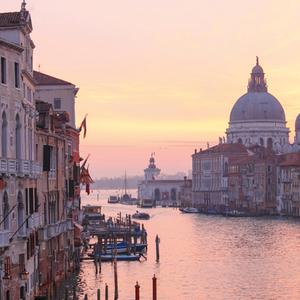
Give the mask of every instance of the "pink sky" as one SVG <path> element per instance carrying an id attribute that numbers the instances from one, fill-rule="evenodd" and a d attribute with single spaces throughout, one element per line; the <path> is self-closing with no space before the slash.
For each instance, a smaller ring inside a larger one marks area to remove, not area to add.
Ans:
<path id="1" fill-rule="evenodd" d="M 260 56 L 260 61 L 266 73 L 270 92 L 278 98 L 284 107 L 288 123 L 293 135 L 294 121 L 300 110 L 300 2 L 295 0 L 280 1 L 268 0 L 263 1 L 213 0 L 127 0 L 117 1 L 91 0 L 87 1 L 55 0 L 50 1 L 28 0 L 27 7 L 32 15 L 34 31 L 32 36 L 36 45 L 35 66 L 41 65 L 41 71 L 72 82 L 80 88 L 77 103 L 77 124 L 88 113 L 88 135 L 81 145 L 82 155 L 91 154 L 90 166 L 93 177 L 122 175 L 126 168 L 129 175 L 142 174 L 151 152 L 155 152 L 159 166 L 165 174 L 191 169 L 191 155 L 195 148 L 206 147 L 206 142 L 217 143 L 219 136 L 223 136 L 226 129 L 231 108 L 237 98 L 246 92 L 247 81 L 256 56 Z M 19 10 L 21 0 L 1 0 L 1 12 Z"/>

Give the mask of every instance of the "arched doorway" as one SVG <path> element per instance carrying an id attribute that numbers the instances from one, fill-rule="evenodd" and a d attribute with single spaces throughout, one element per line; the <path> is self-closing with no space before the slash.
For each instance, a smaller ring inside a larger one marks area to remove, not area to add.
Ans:
<path id="1" fill-rule="evenodd" d="M 177 199 L 177 193 L 175 188 L 172 188 L 171 191 L 171 199 L 172 201 L 176 201 Z"/>
<path id="2" fill-rule="evenodd" d="M 264 139 L 262 138 L 260 138 L 260 145 L 263 146 L 264 146 Z"/>
<path id="3" fill-rule="evenodd" d="M 154 199 L 156 202 L 161 200 L 161 196 L 160 189 L 158 188 L 156 188 L 154 192 Z"/>
<path id="4" fill-rule="evenodd" d="M 16 154 L 16 159 L 21 159 L 21 124 L 19 115 L 17 113 L 16 117 L 16 120 L 15 135 Z"/>
<path id="5" fill-rule="evenodd" d="M 273 149 L 273 139 L 272 138 L 268 138 L 267 143 L 267 148 L 269 149 Z"/>
<path id="6" fill-rule="evenodd" d="M 3 198 L 3 217 L 4 221 L 3 222 L 3 226 L 4 230 L 9 230 L 10 219 L 9 212 L 9 207 L 8 196 L 7 192 L 5 192 Z"/>
<path id="7" fill-rule="evenodd" d="M 7 123 L 8 125 L 6 114 L 4 111 L 2 114 L 2 120 L 1 137 L 1 153 L 3 158 L 6 158 L 7 156 L 7 130 Z"/>

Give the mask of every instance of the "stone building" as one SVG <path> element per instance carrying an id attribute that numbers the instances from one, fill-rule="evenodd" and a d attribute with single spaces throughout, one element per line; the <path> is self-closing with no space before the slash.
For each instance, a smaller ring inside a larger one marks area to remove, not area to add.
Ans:
<path id="1" fill-rule="evenodd" d="M 276 213 L 277 204 L 276 199 L 277 178 L 276 175 L 277 158 L 273 150 L 257 145 L 248 148 L 248 156 L 241 158 L 235 158 L 231 160 L 228 170 L 228 201 L 227 210 L 235 210 L 244 211 L 251 214 L 269 214 Z"/>
<path id="2" fill-rule="evenodd" d="M 0 233 L 0 266 L 1 270 L 0 287 L 0 296 L 4 299 L 31 299 L 38 288 L 37 282 L 38 272 L 37 243 L 38 245 L 37 230 L 40 224 L 39 205 L 39 200 L 37 196 L 37 178 L 40 174 L 40 167 L 36 161 L 34 131 L 35 126 L 34 85 L 32 63 L 34 44 L 30 36 L 32 29 L 31 18 L 24 1 L 19 12 L 0 13 L 0 95 L 1 139 L 0 174 L 0 220 L 1 224 Z"/>
<path id="3" fill-rule="evenodd" d="M 155 166 L 155 160 L 152 155 L 149 161 L 149 166 L 144 170 L 145 176 L 144 180 L 138 184 L 138 198 L 143 204 L 143 201 L 150 202 L 154 205 L 179 205 L 180 199 L 180 192 L 181 188 L 184 184 L 184 180 L 178 179 L 159 179 L 160 169 Z"/>
<path id="4" fill-rule="evenodd" d="M 43 102 L 37 101 L 36 106 L 38 113 L 36 136 L 37 142 L 36 146 L 37 156 L 39 163 L 43 167 L 42 174 L 38 179 L 38 196 L 40 200 L 42 220 L 42 225 L 39 231 L 39 285 L 40 287 L 39 294 L 48 296 L 51 300 L 55 295 L 55 288 L 60 284 L 72 267 L 70 260 L 74 250 L 73 239 L 73 226 L 72 219 L 67 216 L 67 199 L 66 194 L 67 184 L 69 177 L 67 165 L 68 161 L 66 156 L 67 152 L 67 141 L 64 128 L 66 123 L 69 121 L 68 114 L 63 114 L 55 113 L 51 104 Z"/>
<path id="5" fill-rule="evenodd" d="M 280 161 L 278 167 L 278 212 L 284 215 L 288 215 L 300 217 L 300 152 L 296 153 L 291 153 L 285 154 L 280 156 Z"/>
<path id="6" fill-rule="evenodd" d="M 224 144 L 220 143 L 220 144 L 205 150 L 200 149 L 200 151 L 195 150 L 195 152 L 192 156 L 192 170 L 193 174 L 192 183 L 192 196 L 193 206 L 198 208 L 203 211 L 212 210 L 210 211 L 220 212 L 224 211 L 228 203 L 228 172 L 231 161 L 235 159 L 247 157 L 248 154 L 245 146 L 241 144 Z"/>
<path id="7" fill-rule="evenodd" d="M 30 14 L 26 9 L 26 4 L 23 0 L 20 12 L 0 13 L 0 120 L 1 124 L 0 137 L 1 141 L 0 146 L 0 299 L 11 300 L 19 299 L 30 300 L 39 294 L 56 300 L 55 289 L 74 268 L 73 258 L 74 252 L 74 222 L 78 221 L 80 207 L 79 170 L 79 132 L 75 127 L 75 99 L 78 89 L 68 82 L 37 72 L 33 72 L 33 54 L 34 44 L 30 37 L 32 26 Z M 40 101 L 43 96 L 49 103 Z"/>
<path id="8" fill-rule="evenodd" d="M 297 197 L 299 193 L 295 165 L 291 166 L 289 158 L 282 162 L 284 155 L 297 155 L 300 150 L 300 114 L 296 119 L 294 144 L 289 142 L 289 130 L 286 126 L 286 121 L 284 109 L 278 100 L 268 92 L 264 71 L 257 58 L 256 64 L 252 70 L 248 85 L 248 91 L 235 102 L 230 114 L 229 128 L 226 130 L 227 140 L 219 138 L 219 144 L 204 151 L 197 152 L 192 156 L 193 164 L 193 176 L 192 191 L 193 205 L 203 210 L 220 211 L 225 209 L 234 210 L 242 210 L 255 214 L 266 213 L 270 214 L 284 212 L 288 214 L 298 214 L 298 207 L 294 206 L 295 202 L 286 200 Z M 294 184 L 281 182 L 281 178 L 293 178 Z"/>
<path id="9" fill-rule="evenodd" d="M 34 71 L 33 75 L 36 82 L 37 83 L 36 88 L 35 99 L 46 102 L 51 104 L 55 112 L 66 111 L 69 115 L 69 119 L 68 123 L 71 127 L 75 128 L 76 121 L 75 118 L 75 99 L 79 89 L 73 84 L 64 80 L 36 71 Z"/>

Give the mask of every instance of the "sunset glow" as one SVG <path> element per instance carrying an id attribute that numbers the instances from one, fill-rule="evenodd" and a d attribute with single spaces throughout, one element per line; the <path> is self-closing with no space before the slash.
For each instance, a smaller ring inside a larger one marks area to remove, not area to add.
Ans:
<path id="1" fill-rule="evenodd" d="M 206 147 L 207 141 L 211 145 L 218 142 L 218 136 L 224 136 L 228 123 L 230 110 L 238 97 L 245 93 L 250 72 L 255 63 L 255 55 L 259 56 L 268 81 L 269 92 L 279 99 L 285 110 L 292 140 L 294 133 L 294 121 L 300 111 L 300 40 L 298 30 L 300 26 L 300 1 L 239 1 L 235 0 L 223 1 L 190 0 L 186 1 L 169 0 L 140 1 L 134 0 L 112 1 L 93 0 L 87 1 L 56 0 L 48 1 L 28 0 L 27 8 L 32 16 L 34 29 L 32 37 L 36 44 L 34 65 L 36 69 L 71 82 L 80 88 L 77 100 L 77 127 L 86 113 L 88 130 L 86 139 L 81 141 L 81 152 L 83 157 L 90 153 L 90 169 L 94 177 L 121 175 L 126 168 L 129 175 L 142 174 L 151 152 L 155 152 L 159 166 L 165 174 L 191 170 L 191 155 L 196 148 Z M 20 0 L 1 0 L 1 11 L 14 11 L 20 8 Z"/>

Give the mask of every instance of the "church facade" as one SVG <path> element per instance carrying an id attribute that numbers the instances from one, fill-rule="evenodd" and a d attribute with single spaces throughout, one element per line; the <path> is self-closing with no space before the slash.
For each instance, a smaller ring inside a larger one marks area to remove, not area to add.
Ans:
<path id="1" fill-rule="evenodd" d="M 252 70 L 248 85 L 247 93 L 243 95 L 237 100 L 232 109 L 230 115 L 229 125 L 226 131 L 227 140 L 219 139 L 219 144 L 204 150 L 196 151 L 192 156 L 192 172 L 193 176 L 192 185 L 192 200 L 193 206 L 206 213 L 222 213 L 226 211 L 240 211 L 255 215 L 260 214 L 286 214 L 300 217 L 300 114 L 296 117 L 295 126 L 295 135 L 293 143 L 290 143 L 290 131 L 286 124 L 286 119 L 284 110 L 278 99 L 269 93 L 264 72 L 257 57 L 256 64 Z"/>

